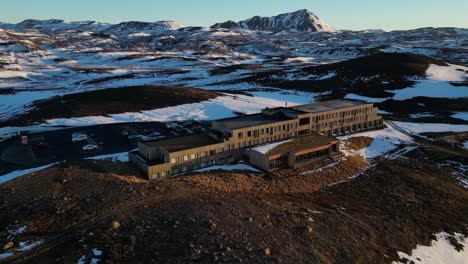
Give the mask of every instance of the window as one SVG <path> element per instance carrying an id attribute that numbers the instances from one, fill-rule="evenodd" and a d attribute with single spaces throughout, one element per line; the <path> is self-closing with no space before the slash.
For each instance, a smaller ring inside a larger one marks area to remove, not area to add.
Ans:
<path id="1" fill-rule="evenodd" d="M 243 133 L 241 132 L 238 133 L 238 137 L 239 139 L 243 138 Z"/>
<path id="2" fill-rule="evenodd" d="M 215 155 L 216 154 L 216 150 L 210 150 L 209 154 L 211 155 Z"/>
<path id="3" fill-rule="evenodd" d="M 178 168 L 174 168 L 173 170 L 172 168 L 172 174 L 178 174 L 179 173 L 179 169 Z"/>
<path id="4" fill-rule="evenodd" d="M 172 158 L 171 161 L 172 165 L 173 164 L 177 163 L 177 159 L 176 158 Z"/>
<path id="5" fill-rule="evenodd" d="M 197 154 L 191 154 L 190 157 L 192 160 L 196 158 L 197 158 Z"/>
<path id="6" fill-rule="evenodd" d="M 202 157 L 206 157 L 208 153 L 206 152 L 208 151 L 205 151 L 201 152 L 200 156 Z"/>
<path id="7" fill-rule="evenodd" d="M 266 128 L 266 132 L 268 135 L 269 132 L 269 128 Z"/>
<path id="8" fill-rule="evenodd" d="M 259 137 L 259 132 L 260 131 L 256 130 L 252 132 L 255 132 L 253 133 L 255 138 Z"/>
<path id="9" fill-rule="evenodd" d="M 223 153 L 224 152 L 224 148 L 220 148 L 219 150 L 218 148 L 218 153 Z"/>
<path id="10" fill-rule="evenodd" d="M 247 137 L 251 137 L 252 135 L 251 131 L 248 131 L 247 133 Z"/>
<path id="11" fill-rule="evenodd" d="M 189 160 L 189 156 L 187 155 L 186 154 L 183 158 L 184 161 L 188 161 Z"/>

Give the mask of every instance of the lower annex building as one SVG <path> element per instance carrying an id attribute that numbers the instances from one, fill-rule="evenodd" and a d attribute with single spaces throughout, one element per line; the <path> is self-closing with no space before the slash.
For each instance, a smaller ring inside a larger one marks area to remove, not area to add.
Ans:
<path id="1" fill-rule="evenodd" d="M 129 152 L 129 159 L 147 175 L 150 180 L 162 177 L 184 173 L 209 166 L 226 164 L 244 160 L 254 167 L 266 171 L 282 167 L 296 167 L 322 157 L 329 157 L 333 159 L 339 157 L 339 140 L 332 138 L 336 136 L 383 127 L 382 117 L 377 114 L 377 109 L 373 104 L 355 100 L 343 99 L 288 107 L 266 108 L 259 113 L 211 121 L 212 125 L 210 132 L 147 142 L 140 142 L 136 150 Z"/>

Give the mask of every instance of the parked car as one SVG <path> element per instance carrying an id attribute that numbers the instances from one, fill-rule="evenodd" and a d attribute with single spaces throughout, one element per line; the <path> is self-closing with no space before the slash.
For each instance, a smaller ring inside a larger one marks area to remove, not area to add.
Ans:
<path id="1" fill-rule="evenodd" d="M 84 146 L 81 148 L 85 151 L 89 151 L 98 149 L 98 146 L 93 144 L 89 144 Z"/>
<path id="2" fill-rule="evenodd" d="M 72 142 L 78 142 L 83 141 L 87 139 L 87 136 L 83 134 L 76 134 L 72 135 Z"/>

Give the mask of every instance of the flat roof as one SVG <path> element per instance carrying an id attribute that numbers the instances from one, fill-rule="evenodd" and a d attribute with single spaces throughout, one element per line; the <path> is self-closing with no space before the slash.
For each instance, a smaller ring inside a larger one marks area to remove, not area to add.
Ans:
<path id="1" fill-rule="evenodd" d="M 341 109 L 348 108 L 365 105 L 369 103 L 367 103 L 359 100 L 345 99 L 340 99 L 342 100 L 335 100 L 320 102 L 309 104 L 295 106 L 291 107 L 293 109 L 309 113 L 315 113 L 331 111 Z"/>
<path id="2" fill-rule="evenodd" d="M 247 115 L 223 119 L 218 120 L 214 120 L 225 128 L 232 129 L 238 129 L 247 127 L 251 127 L 274 123 L 293 119 L 280 114 L 281 115 L 271 115 L 273 116 L 262 114 L 262 113 Z"/>
<path id="3" fill-rule="evenodd" d="M 221 141 L 214 139 L 207 134 L 209 133 L 202 133 L 198 134 L 171 138 L 154 141 L 147 142 L 143 143 L 151 147 L 160 147 L 166 150 L 171 153 L 190 149 L 222 143 Z"/>
<path id="4" fill-rule="evenodd" d="M 311 135 L 300 136 L 278 142 L 275 142 L 259 146 L 251 149 L 264 154 L 267 156 L 272 156 L 289 152 L 293 151 L 294 152 L 311 149 L 327 145 L 331 142 L 337 140 L 328 136 L 322 135 L 315 133 L 309 134 Z"/>

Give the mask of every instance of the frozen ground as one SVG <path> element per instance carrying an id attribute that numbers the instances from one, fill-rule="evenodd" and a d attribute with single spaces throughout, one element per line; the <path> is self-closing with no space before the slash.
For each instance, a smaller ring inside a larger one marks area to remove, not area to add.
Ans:
<path id="1" fill-rule="evenodd" d="M 351 155 L 359 155 L 364 157 L 367 159 L 372 159 L 381 156 L 398 148 L 399 144 L 412 144 L 414 139 L 396 130 L 393 127 L 389 126 L 387 128 L 379 130 L 360 133 L 350 135 L 341 137 L 337 137 L 341 140 L 345 140 L 341 143 L 344 144 L 343 148 L 340 148 L 343 153 L 348 156 Z M 372 143 L 367 147 L 363 149 L 356 151 L 350 150 L 346 148 L 346 139 L 353 137 L 360 137 L 358 136 L 370 137 L 374 139 Z"/>
<path id="2" fill-rule="evenodd" d="M 401 259 L 405 259 L 412 263 L 417 264 L 464 264 L 468 263 L 468 239 L 461 234 L 456 233 L 454 237 L 459 243 L 463 245 L 464 249 L 460 251 L 457 251 L 448 239 L 449 235 L 446 233 L 440 233 L 436 235 L 437 239 L 433 240 L 430 246 L 426 246 L 418 245 L 409 255 L 402 252 L 397 252 Z M 409 263 L 406 261 L 404 262 L 393 262 L 394 264 L 405 263 Z"/>
<path id="3" fill-rule="evenodd" d="M 394 121 L 394 123 L 409 133 L 415 135 L 422 136 L 419 134 L 427 132 L 464 132 L 468 131 L 468 125 L 455 125 L 451 124 L 429 123 L 420 123 L 400 122 Z"/>

